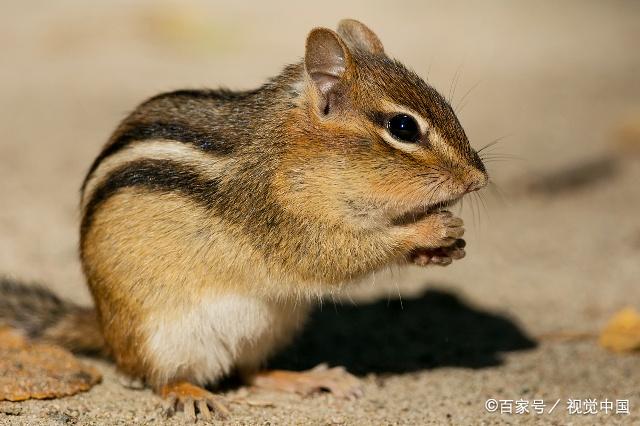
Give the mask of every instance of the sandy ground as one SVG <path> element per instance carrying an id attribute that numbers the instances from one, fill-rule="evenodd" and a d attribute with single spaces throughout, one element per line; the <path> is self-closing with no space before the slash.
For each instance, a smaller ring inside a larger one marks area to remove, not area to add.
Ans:
<path id="1" fill-rule="evenodd" d="M 0 7 L 0 201 L 0 272 L 43 282 L 65 297 L 90 304 L 77 261 L 78 187 L 89 164 L 119 119 L 139 101 L 160 91 L 186 87 L 253 87 L 302 55 L 305 32 L 317 25 L 333 26 L 342 17 L 356 17 L 377 30 L 388 51 L 415 69 L 452 100 L 475 147 L 504 136 L 493 152 L 510 155 L 487 164 L 502 195 L 486 190 L 482 200 L 467 199 L 460 212 L 467 222 L 468 257 L 449 268 L 393 270 L 353 290 L 350 301 L 324 304 L 297 343 L 272 363 L 276 366 L 302 369 L 323 362 L 344 366 L 363 377 L 366 396 L 355 402 L 337 400 L 326 394 L 308 398 L 251 390 L 251 397 L 272 403 L 268 408 L 233 404 L 232 424 L 640 424 L 640 356 L 611 354 L 598 347 L 596 335 L 612 314 L 628 304 L 640 309 L 640 162 L 637 155 L 619 150 L 620 128 L 640 125 L 640 2 L 403 2 L 325 1 L 317 4 L 270 2 L 252 6 L 206 2 L 101 2 L 61 1 L 3 1 Z M 179 424 L 185 420 L 181 415 L 167 421 L 161 414 L 158 399 L 149 392 L 124 389 L 110 363 L 88 360 L 104 373 L 104 382 L 85 394 L 58 400 L 0 404 L 0 424 Z M 568 415 L 568 399 L 629 400 L 631 414 Z M 545 415 L 487 413 L 484 402 L 488 399 L 544 399 Z M 626 139 L 637 147 L 638 130 Z"/>

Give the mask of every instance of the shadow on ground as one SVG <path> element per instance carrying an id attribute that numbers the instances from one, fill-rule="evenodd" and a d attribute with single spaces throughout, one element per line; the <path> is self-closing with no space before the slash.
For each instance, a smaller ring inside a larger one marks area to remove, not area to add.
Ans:
<path id="1" fill-rule="evenodd" d="M 401 373 L 447 366 L 478 368 L 502 364 L 501 353 L 534 348 L 536 344 L 510 318 L 471 307 L 454 294 L 439 290 L 429 290 L 419 297 L 412 299 L 384 301 L 354 306 L 335 306 L 326 304 L 322 310 L 316 310 L 303 333 L 294 343 L 269 364 L 270 368 L 299 370 L 310 368 L 323 362 L 333 366 L 342 365 L 355 374 L 380 373 Z"/>

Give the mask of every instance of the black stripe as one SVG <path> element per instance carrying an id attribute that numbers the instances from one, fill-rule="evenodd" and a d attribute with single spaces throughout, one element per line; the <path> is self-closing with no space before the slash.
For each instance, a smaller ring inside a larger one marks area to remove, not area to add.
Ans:
<path id="1" fill-rule="evenodd" d="M 147 159 L 130 162 L 111 172 L 95 190 L 86 206 L 81 225 L 81 234 L 83 238 L 90 227 L 94 216 L 99 206 L 122 189 L 135 187 L 159 193 L 171 193 L 178 192 L 192 199 L 205 206 L 210 207 L 218 190 L 219 180 L 202 178 L 199 174 L 191 170 L 184 165 L 171 160 L 158 160 Z"/>
<path id="2" fill-rule="evenodd" d="M 143 105 L 160 100 L 175 98 L 184 98 L 200 100 L 218 100 L 225 101 L 241 99 L 256 93 L 259 90 L 233 91 L 226 89 L 219 89 L 215 90 L 211 89 L 183 89 L 159 94 L 148 99 Z"/>
<path id="3" fill-rule="evenodd" d="M 375 111 L 368 111 L 367 110 L 366 115 L 369 119 L 371 121 L 378 126 L 384 129 L 385 125 L 385 124 L 388 114 L 377 110 Z"/>
<path id="4" fill-rule="evenodd" d="M 103 150 L 93 162 L 86 176 L 82 186 L 83 193 L 89 179 L 103 160 L 123 149 L 132 143 L 138 141 L 164 139 L 176 141 L 192 145 L 201 150 L 207 152 L 211 152 L 222 155 L 227 155 L 233 153 L 233 145 L 217 134 L 210 132 L 203 132 L 197 131 L 192 128 L 179 123 L 175 123 L 159 121 L 145 123 L 138 123 L 128 126 L 107 146 Z"/>

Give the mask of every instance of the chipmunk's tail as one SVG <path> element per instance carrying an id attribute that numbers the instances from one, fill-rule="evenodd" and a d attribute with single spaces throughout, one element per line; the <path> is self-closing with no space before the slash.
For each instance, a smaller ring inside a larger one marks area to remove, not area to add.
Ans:
<path id="1" fill-rule="evenodd" d="M 6 325 L 19 329 L 28 337 L 37 340 L 57 344 L 77 353 L 105 354 L 105 346 L 97 318 L 95 309 L 81 306 L 61 299 L 45 288 L 35 285 L 26 285 L 4 277 L 0 277 L 0 325 Z"/>

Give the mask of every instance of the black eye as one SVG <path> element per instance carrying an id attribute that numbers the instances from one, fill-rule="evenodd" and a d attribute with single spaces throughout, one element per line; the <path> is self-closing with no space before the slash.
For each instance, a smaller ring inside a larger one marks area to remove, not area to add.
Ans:
<path id="1" fill-rule="evenodd" d="M 420 129 L 415 119 L 409 115 L 405 114 L 398 114 L 391 118 L 388 122 L 387 126 L 390 133 L 398 139 L 407 142 L 414 142 L 418 140 L 420 136 Z"/>

